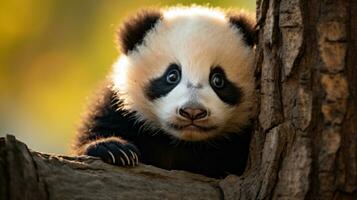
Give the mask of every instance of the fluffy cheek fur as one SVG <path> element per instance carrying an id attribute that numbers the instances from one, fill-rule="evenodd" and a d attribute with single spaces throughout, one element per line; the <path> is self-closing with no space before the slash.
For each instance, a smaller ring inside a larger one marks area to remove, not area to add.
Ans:
<path id="1" fill-rule="evenodd" d="M 114 82 L 114 91 L 117 91 L 118 96 L 123 102 L 123 107 L 125 110 L 136 111 L 137 119 L 148 122 L 147 127 L 160 128 L 159 123 L 159 119 L 156 112 L 156 104 L 148 99 L 146 95 L 144 90 L 148 83 L 150 79 L 149 74 L 160 74 L 164 72 L 158 68 L 151 69 L 145 66 L 152 64 L 154 66 L 158 64 L 157 61 L 151 61 L 154 63 L 150 63 L 150 59 L 146 58 L 146 59 L 139 57 L 142 55 L 132 55 L 130 59 L 126 56 L 121 56 L 118 62 L 114 66 L 114 70 L 113 74 L 111 78 Z M 133 56 L 137 56 L 139 58 L 133 59 Z"/>

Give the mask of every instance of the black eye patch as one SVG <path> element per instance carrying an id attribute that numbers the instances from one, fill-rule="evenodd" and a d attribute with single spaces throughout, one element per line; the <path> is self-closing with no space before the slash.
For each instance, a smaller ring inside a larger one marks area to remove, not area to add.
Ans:
<path id="1" fill-rule="evenodd" d="M 145 89 L 145 93 L 146 95 L 151 101 L 164 96 L 166 95 L 173 89 L 177 86 L 180 81 L 181 73 L 181 71 L 180 67 L 176 64 L 170 64 L 166 71 L 165 70 L 164 74 L 159 77 L 155 79 L 151 80 Z M 174 81 L 167 81 L 169 80 L 173 80 L 171 76 L 175 75 L 177 79 Z M 168 78 L 169 75 L 169 79 Z"/>
<path id="2" fill-rule="evenodd" d="M 240 103 L 241 98 L 243 95 L 241 88 L 240 88 L 233 83 L 228 80 L 223 69 L 219 66 L 212 68 L 209 76 L 210 84 L 212 88 L 219 98 L 224 102 L 232 106 L 236 105 Z M 215 76 L 217 75 L 218 74 L 223 77 L 224 82 L 223 86 L 218 88 L 216 87 L 215 86 L 211 80 Z"/>

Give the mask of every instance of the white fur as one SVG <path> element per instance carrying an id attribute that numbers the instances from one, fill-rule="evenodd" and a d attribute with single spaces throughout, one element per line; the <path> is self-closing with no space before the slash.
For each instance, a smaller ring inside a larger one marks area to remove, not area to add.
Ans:
<path id="1" fill-rule="evenodd" d="M 139 46 L 137 51 L 133 51 L 126 55 L 121 55 L 118 61 L 114 66 L 113 80 L 115 89 L 124 101 L 126 109 L 138 111 L 139 118 L 150 122 L 152 126 L 165 129 L 168 133 L 180 139 L 187 140 L 205 140 L 229 131 L 238 132 L 255 113 L 255 106 L 253 68 L 254 50 L 246 45 L 239 31 L 231 26 L 227 20 L 223 11 L 202 7 L 182 7 L 170 9 L 164 12 L 164 18 L 144 37 L 144 44 Z M 175 110 L 193 98 L 194 98 L 209 109 L 211 114 L 207 120 L 202 121 L 202 125 L 209 126 L 218 126 L 219 128 L 208 133 L 204 133 L 197 131 L 176 131 L 167 126 L 167 122 L 179 122 Z M 242 89 L 244 95 L 239 106 L 230 106 L 220 100 L 209 84 L 210 67 L 220 65 L 224 69 L 228 79 Z M 151 101 L 145 96 L 144 89 L 152 79 L 159 77 L 164 73 L 170 63 L 177 63 L 182 68 L 182 78 L 179 84 L 169 93 L 164 97 Z M 187 87 L 188 80 L 194 84 L 202 84 L 203 88 L 193 90 Z"/>

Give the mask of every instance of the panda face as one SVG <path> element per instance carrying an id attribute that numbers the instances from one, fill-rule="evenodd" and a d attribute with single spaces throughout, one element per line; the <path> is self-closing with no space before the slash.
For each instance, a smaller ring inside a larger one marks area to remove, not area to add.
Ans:
<path id="1" fill-rule="evenodd" d="M 224 12 L 212 9 L 199 7 L 169 9 L 161 14 L 156 13 L 157 19 L 145 33 L 142 40 L 138 40 L 136 45 L 128 45 L 122 42 L 123 54 L 114 66 L 113 80 L 115 89 L 124 103 L 124 108 L 136 112 L 139 120 L 147 121 L 151 127 L 163 129 L 169 134 L 180 140 L 193 141 L 205 140 L 239 131 L 255 113 L 254 82 L 253 70 L 254 53 L 253 47 L 246 40 L 246 30 L 235 27 Z"/>

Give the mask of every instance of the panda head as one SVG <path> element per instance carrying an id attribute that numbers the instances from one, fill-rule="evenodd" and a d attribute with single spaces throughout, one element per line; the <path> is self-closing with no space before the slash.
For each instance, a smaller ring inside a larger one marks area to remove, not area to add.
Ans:
<path id="1" fill-rule="evenodd" d="M 201 141 L 239 132 L 255 114 L 254 79 L 254 19 L 243 12 L 229 13 L 216 9 L 201 7 L 178 7 L 165 10 L 146 9 L 139 12 L 134 16 L 126 20 L 118 31 L 118 41 L 122 54 L 114 66 L 113 79 L 114 89 L 123 103 L 124 108 L 135 112 L 138 119 L 146 122 L 150 127 L 162 129 L 168 134 L 180 140 L 189 141 Z"/>

